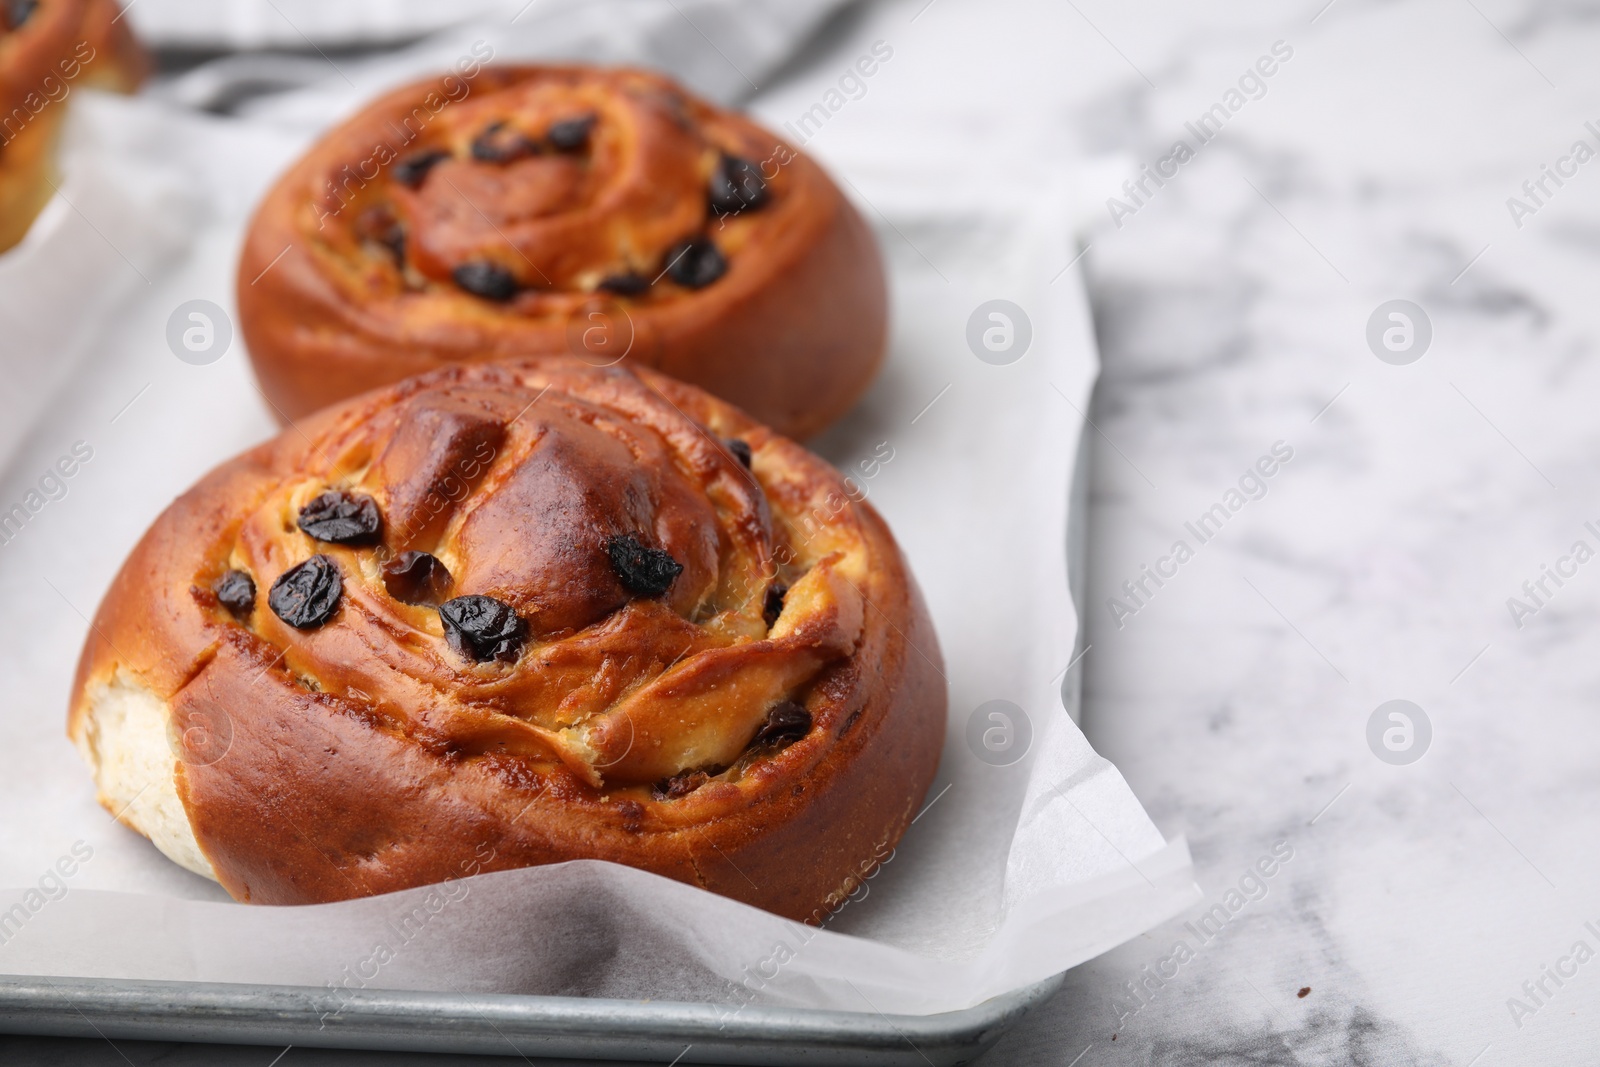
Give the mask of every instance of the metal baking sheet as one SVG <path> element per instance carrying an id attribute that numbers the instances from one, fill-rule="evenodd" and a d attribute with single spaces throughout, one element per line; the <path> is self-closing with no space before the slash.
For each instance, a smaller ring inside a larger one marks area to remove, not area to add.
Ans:
<path id="1" fill-rule="evenodd" d="M 338 1016 L 325 988 L 0 975 L 0 1032 L 27 1035 L 410 1052 L 426 1052 L 689 1064 L 799 1065 L 844 1064 L 866 1067 L 947 1067 L 974 1062 L 1031 1008 L 1053 994 L 1065 979 L 1062 974 L 959 1012 L 915 1016 L 749 1007 L 729 1019 L 718 1005 L 513 995 L 345 991 Z M 1075 658 L 1085 642 L 1081 627 L 1085 565 L 1089 437 L 1085 426 L 1070 490 L 1072 499 L 1068 534 L 1069 580 L 1081 623 Z M 1081 691 L 1079 672 L 1069 670 L 1061 683 L 1064 705 L 1076 719 Z"/>
<path id="2" fill-rule="evenodd" d="M 696 1064 L 797 1065 L 831 1064 L 952 1067 L 973 1062 L 1027 1011 L 1059 988 L 1061 975 L 962 1011 L 918 1016 L 750 1007 L 730 1017 L 717 1005 L 493 994 L 451 994 L 364 990 L 335 999 L 323 988 L 0 975 L 0 1031 L 31 1035 L 495 1055 Z"/>

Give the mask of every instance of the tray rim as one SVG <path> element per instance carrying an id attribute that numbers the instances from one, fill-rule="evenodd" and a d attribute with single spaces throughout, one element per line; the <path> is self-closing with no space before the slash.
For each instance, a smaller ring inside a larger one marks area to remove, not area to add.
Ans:
<path id="1" fill-rule="evenodd" d="M 697 1063 L 808 1064 L 814 1063 L 955 1065 L 970 1062 L 993 1045 L 1018 1018 L 1061 987 L 1065 972 L 961 1010 L 927 1015 L 889 1015 L 847 1011 L 753 1006 L 731 1016 L 716 1004 L 486 993 L 451 993 L 366 989 L 348 993 L 335 1017 L 327 990 L 316 987 L 0 974 L 0 1032 L 26 1035 L 394 1051 Z"/>

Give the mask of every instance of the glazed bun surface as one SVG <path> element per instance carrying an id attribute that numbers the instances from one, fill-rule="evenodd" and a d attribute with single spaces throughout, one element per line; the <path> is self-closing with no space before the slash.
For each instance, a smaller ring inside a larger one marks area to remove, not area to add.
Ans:
<path id="1" fill-rule="evenodd" d="M 215 470 L 157 519 L 105 596 L 80 664 L 68 730 L 93 770 L 103 803 L 179 863 L 219 881 L 236 899 L 267 903 L 321 902 L 390 891 L 482 871 L 594 858 L 644 868 L 801 920 L 823 918 L 893 846 L 918 808 L 942 750 L 946 700 L 936 638 L 914 582 L 885 524 L 825 462 L 712 397 L 662 376 L 556 358 L 450 368 L 339 404 Z"/>
<path id="2" fill-rule="evenodd" d="M 462 362 L 570 353 L 598 366 L 626 359 L 704 388 L 789 436 L 802 439 L 831 423 L 853 404 L 876 374 L 886 347 L 886 285 L 879 252 L 863 220 L 821 168 L 757 124 L 695 98 L 664 77 L 642 70 L 571 67 L 486 67 L 470 77 L 439 77 L 388 93 L 324 137 L 270 190 L 251 225 L 237 277 L 241 327 L 264 393 L 285 419 L 419 373 Z"/>
<path id="3" fill-rule="evenodd" d="M 149 71 L 149 59 L 136 42 L 116 0 L 8 0 L 0 5 L 0 252 L 20 242 L 59 184 L 54 158 L 56 141 L 70 95 L 76 88 L 90 86 L 129 93 L 137 88 Z"/>

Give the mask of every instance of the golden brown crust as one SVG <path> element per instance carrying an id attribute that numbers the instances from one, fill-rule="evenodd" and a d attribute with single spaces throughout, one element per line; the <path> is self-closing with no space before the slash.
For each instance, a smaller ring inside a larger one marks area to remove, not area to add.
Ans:
<path id="1" fill-rule="evenodd" d="M 54 191 L 54 146 L 68 97 L 74 88 L 87 85 L 130 93 L 148 74 L 149 59 L 133 36 L 115 0 L 39 0 L 35 3 L 0 3 L 0 252 L 19 242 Z"/>
<path id="2" fill-rule="evenodd" d="M 80 737 L 95 688 L 130 677 L 166 702 L 174 726 L 177 788 L 202 851 L 235 898 L 264 903 L 309 903 L 384 892 L 477 872 L 591 857 L 641 867 L 801 920 L 821 920 L 894 845 L 920 804 L 942 749 L 946 699 L 936 637 L 911 575 L 883 521 L 820 459 L 710 396 L 663 376 L 555 358 L 448 368 L 341 404 L 216 469 L 161 516 L 128 560 L 102 604 L 79 666 L 68 732 Z M 475 661 L 445 638 L 440 610 L 390 596 L 379 565 L 405 551 L 427 551 L 448 568 L 453 584 L 438 598 L 483 595 L 515 607 L 527 642 L 506 661 Z M 344 591 L 325 625 L 296 630 L 269 607 L 269 589 L 282 573 L 319 552 L 338 565 Z M 304 505 L 329 488 L 373 499 L 383 524 L 375 544 L 328 544 L 295 526 Z M 661 595 L 640 592 L 610 546 L 630 536 L 682 567 Z M 249 572 L 258 590 L 253 609 L 234 615 L 212 590 L 230 570 Z M 220 727 L 225 755 L 186 749 L 188 723 Z M 772 715 L 800 704 L 810 723 L 778 741 L 770 738 Z M 753 466 L 746 470 L 727 438 L 749 443 Z"/>
<path id="3" fill-rule="evenodd" d="M 424 81 L 386 95 L 326 136 L 278 182 L 257 210 L 241 258 L 237 287 L 241 325 L 263 392 L 287 419 L 376 386 L 465 361 L 570 352 L 598 365 L 622 358 L 706 388 L 792 438 L 804 439 L 842 415 L 866 389 L 882 360 L 886 343 L 886 286 L 877 247 L 859 215 L 819 166 L 747 119 L 697 100 L 662 76 L 636 70 L 577 67 L 503 67 Z M 748 209 L 721 213 L 708 205 L 708 192 L 725 156 L 746 161 L 761 181 Z M 714 244 L 727 270 L 700 288 L 680 283 L 681 241 L 700 237 Z M 456 268 L 484 262 L 505 273 L 490 280 L 516 287 L 515 295 L 495 301 L 457 285 Z M 587 115 L 596 119 L 579 148 L 553 147 L 555 124 Z M 644 288 L 633 295 L 614 291 L 619 277 Z"/>

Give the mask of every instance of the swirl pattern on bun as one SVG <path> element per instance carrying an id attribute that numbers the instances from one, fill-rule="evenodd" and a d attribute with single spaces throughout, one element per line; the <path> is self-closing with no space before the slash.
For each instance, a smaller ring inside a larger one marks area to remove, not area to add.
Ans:
<path id="1" fill-rule="evenodd" d="M 589 858 L 640 867 L 798 919 L 821 920 L 881 860 L 910 822 L 937 767 L 947 706 L 936 638 L 912 577 L 884 522 L 820 459 L 703 392 L 659 375 L 554 358 L 450 368 L 339 404 L 213 471 L 155 522 L 105 596 L 80 663 L 68 731 L 94 771 L 102 802 L 178 862 L 221 883 L 236 899 L 267 903 L 318 902 L 386 892 L 474 872 Z"/>
<path id="2" fill-rule="evenodd" d="M 286 420 L 376 386 L 465 361 L 570 353 L 598 366 L 625 360 L 703 387 L 788 436 L 803 439 L 840 417 L 866 389 L 881 363 L 886 345 L 886 285 L 877 246 L 861 217 L 817 165 L 750 120 L 697 99 L 664 77 L 639 70 L 568 67 L 474 68 L 385 95 L 324 137 L 271 189 L 252 223 L 237 275 L 241 327 L 264 393 Z"/>
<path id="3" fill-rule="evenodd" d="M 53 167 L 55 144 L 70 93 L 77 87 L 90 86 L 124 92 L 134 91 L 148 73 L 149 60 L 133 36 L 116 0 L 0 0 L 0 252 L 20 241 L 59 183 Z"/>

